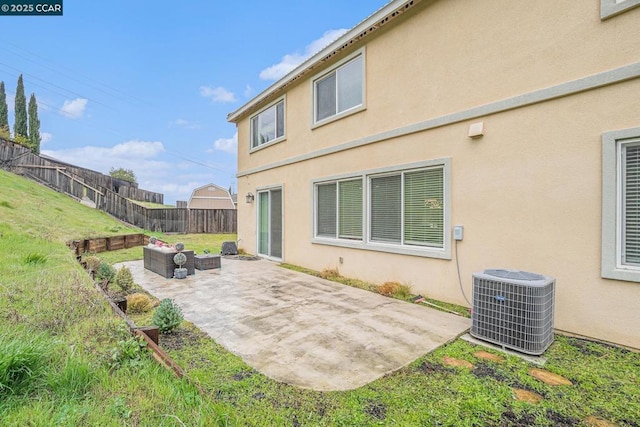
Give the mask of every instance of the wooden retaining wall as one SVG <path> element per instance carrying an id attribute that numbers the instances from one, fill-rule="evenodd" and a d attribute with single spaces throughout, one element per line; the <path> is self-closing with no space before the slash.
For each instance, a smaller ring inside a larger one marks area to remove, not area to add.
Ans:
<path id="1" fill-rule="evenodd" d="M 139 233 L 137 234 L 132 234 L 85 239 L 68 242 L 68 246 L 74 250 L 77 257 L 78 256 L 86 252 L 93 253 L 97 253 L 116 250 L 125 249 L 133 247 L 145 245 L 149 243 L 149 236 Z"/>

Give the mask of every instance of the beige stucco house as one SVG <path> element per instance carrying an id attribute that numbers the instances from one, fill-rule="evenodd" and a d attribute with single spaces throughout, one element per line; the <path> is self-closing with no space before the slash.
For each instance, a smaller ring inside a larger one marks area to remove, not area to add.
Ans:
<path id="1" fill-rule="evenodd" d="M 187 205 L 188 209 L 236 209 L 235 204 L 232 196 L 228 190 L 214 184 L 208 184 L 197 188 L 193 191 Z"/>
<path id="2" fill-rule="evenodd" d="M 640 349 L 640 24 L 640 0 L 529 1 L 485 0 L 394 0 L 227 117 L 238 128 L 238 237 L 245 251 L 313 269 L 337 268 L 342 275 L 376 282 L 395 281 L 410 284 L 414 291 L 437 299 L 467 305 L 460 289 L 458 269 L 465 294 L 471 295 L 473 273 L 489 268 L 508 268 L 544 274 L 555 278 L 555 329 Z M 453 228 L 464 226 L 463 240 L 454 240 Z"/>

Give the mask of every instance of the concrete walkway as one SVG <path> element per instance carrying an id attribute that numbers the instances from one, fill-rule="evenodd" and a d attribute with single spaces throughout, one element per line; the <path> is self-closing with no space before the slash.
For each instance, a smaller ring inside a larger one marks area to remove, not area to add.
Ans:
<path id="1" fill-rule="evenodd" d="M 182 309 L 186 319 L 192 322 L 255 369 L 273 379 L 299 387 L 324 391 L 354 389 L 396 370 L 462 334 L 470 325 L 469 319 L 438 311 L 285 269 L 272 262 L 264 260 L 254 261 L 222 259 L 222 269 L 201 271 L 183 280 L 167 279 L 143 268 L 143 261 L 122 263 L 131 270 L 135 282 L 159 298 L 172 298 Z"/>

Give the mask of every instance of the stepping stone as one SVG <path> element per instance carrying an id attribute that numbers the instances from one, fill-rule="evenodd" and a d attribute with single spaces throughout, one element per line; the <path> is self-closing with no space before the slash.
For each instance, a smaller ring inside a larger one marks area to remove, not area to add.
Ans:
<path id="1" fill-rule="evenodd" d="M 615 427 L 617 426 L 613 423 L 598 417 L 592 416 L 590 416 L 585 419 L 584 420 L 585 425 L 588 427 Z"/>
<path id="2" fill-rule="evenodd" d="M 561 376 L 545 370 L 536 368 L 529 369 L 530 374 L 537 379 L 549 385 L 555 386 L 558 385 L 574 385 L 571 381 Z"/>
<path id="3" fill-rule="evenodd" d="M 502 357 L 498 355 L 484 351 L 479 351 L 475 353 L 474 352 L 474 356 L 481 359 L 489 360 L 498 363 L 504 362 L 502 361 L 506 360 Z"/>
<path id="4" fill-rule="evenodd" d="M 512 388 L 512 391 L 516 400 L 521 402 L 525 402 L 533 404 L 537 404 L 543 400 L 542 396 L 534 392 L 527 390 L 515 388 Z"/>
<path id="5" fill-rule="evenodd" d="M 451 357 L 447 356 L 443 356 L 443 361 L 446 365 L 456 367 L 463 367 L 471 369 L 475 368 L 474 367 L 474 365 L 469 362 L 465 360 L 458 359 Z"/>

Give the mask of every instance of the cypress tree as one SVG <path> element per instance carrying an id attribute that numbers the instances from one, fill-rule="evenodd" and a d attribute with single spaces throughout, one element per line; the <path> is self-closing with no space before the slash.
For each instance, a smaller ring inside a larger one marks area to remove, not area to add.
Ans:
<path id="1" fill-rule="evenodd" d="M 6 95 L 4 82 L 0 80 L 0 137 L 10 138 L 10 129 L 8 119 L 8 108 L 6 100 Z"/>
<path id="2" fill-rule="evenodd" d="M 0 80 L 0 127 L 7 125 L 8 127 L 8 108 L 6 98 L 6 94 L 4 82 Z"/>
<path id="3" fill-rule="evenodd" d="M 31 148 L 35 154 L 40 154 L 40 144 L 41 140 L 39 128 L 40 128 L 40 122 L 38 116 L 38 109 L 35 94 L 32 93 L 30 98 L 28 107 L 29 121 L 29 133 L 28 137 L 30 141 Z"/>
<path id="4" fill-rule="evenodd" d="M 27 112 L 26 99 L 24 90 L 24 86 L 22 74 L 18 77 L 18 80 L 15 98 L 15 107 L 14 111 L 15 115 L 14 132 L 14 138 L 20 136 L 27 137 L 28 133 L 27 128 Z"/>

